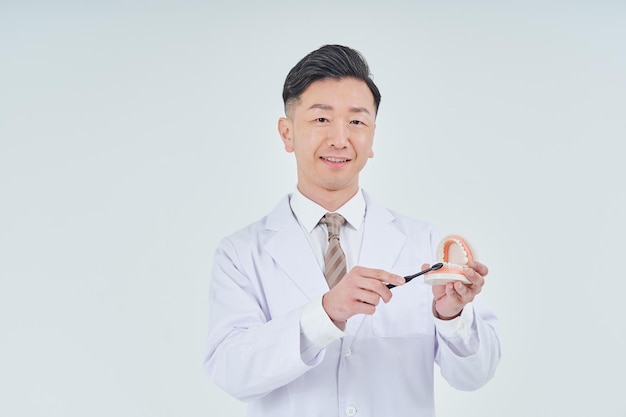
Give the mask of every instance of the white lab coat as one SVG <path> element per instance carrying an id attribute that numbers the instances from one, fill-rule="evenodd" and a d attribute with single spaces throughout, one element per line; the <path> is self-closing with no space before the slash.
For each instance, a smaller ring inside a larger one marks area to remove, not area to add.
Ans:
<path id="1" fill-rule="evenodd" d="M 473 336 L 478 340 L 476 351 L 464 357 L 456 353 L 454 340 L 444 340 L 436 331 L 433 318 L 431 288 L 418 279 L 395 289 L 390 304 L 381 303 L 373 316 L 358 315 L 348 321 L 345 336 L 321 350 L 311 363 L 304 363 L 300 354 L 300 318 L 303 306 L 329 291 L 323 273 L 302 230 L 290 209 L 289 200 L 286 196 L 268 216 L 223 240 L 216 251 L 210 294 L 210 328 L 205 366 L 210 378 L 219 386 L 240 400 L 250 402 L 248 415 L 257 417 L 332 416 L 352 415 L 377 417 L 434 416 L 433 374 L 435 361 L 446 380 L 457 389 L 472 390 L 481 387 L 493 376 L 500 356 L 500 346 L 494 329 L 495 317 L 489 311 L 479 308 L 477 299 L 468 308 L 474 308 Z M 386 270 L 401 275 L 409 275 L 421 270 L 422 263 L 432 263 L 439 236 L 428 223 L 411 219 L 381 207 L 365 193 L 367 208 L 359 265 Z"/>

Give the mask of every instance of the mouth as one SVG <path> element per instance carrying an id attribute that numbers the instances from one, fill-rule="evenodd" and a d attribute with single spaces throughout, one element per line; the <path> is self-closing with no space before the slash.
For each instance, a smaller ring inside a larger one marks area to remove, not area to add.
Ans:
<path id="1" fill-rule="evenodd" d="M 335 157 L 325 157 L 323 156 L 319 158 L 321 159 L 328 162 L 335 163 L 343 163 L 348 162 L 352 159 L 347 158 Z"/>

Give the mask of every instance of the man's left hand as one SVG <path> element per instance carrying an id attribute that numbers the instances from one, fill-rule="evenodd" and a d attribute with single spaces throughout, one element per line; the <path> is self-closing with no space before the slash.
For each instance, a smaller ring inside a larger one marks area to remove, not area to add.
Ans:
<path id="1" fill-rule="evenodd" d="M 432 288 L 434 299 L 433 309 L 439 319 L 449 320 L 459 316 L 466 305 L 474 300 L 475 296 L 480 293 L 485 282 L 484 278 L 488 273 L 488 269 L 485 265 L 475 261 L 471 261 L 464 273 L 465 276 L 472 284 L 466 284 L 460 281 L 449 282 L 444 285 L 437 285 Z M 430 265 L 426 264 L 422 266 L 425 270 Z"/>

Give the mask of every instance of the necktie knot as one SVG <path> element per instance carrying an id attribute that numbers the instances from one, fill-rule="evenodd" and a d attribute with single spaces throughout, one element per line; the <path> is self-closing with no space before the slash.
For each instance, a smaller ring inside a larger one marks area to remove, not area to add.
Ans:
<path id="1" fill-rule="evenodd" d="M 339 239 L 340 228 L 346 221 L 344 217 L 337 213 L 326 213 L 319 222 L 322 224 L 326 224 L 328 231 L 328 240 L 335 239 Z"/>

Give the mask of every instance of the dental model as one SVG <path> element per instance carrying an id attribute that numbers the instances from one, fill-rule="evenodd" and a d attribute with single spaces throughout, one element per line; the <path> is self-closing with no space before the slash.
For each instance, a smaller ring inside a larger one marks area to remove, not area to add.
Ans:
<path id="1" fill-rule="evenodd" d="M 444 265 L 437 270 L 424 275 L 424 282 L 433 285 L 443 285 L 448 282 L 460 281 L 466 284 L 472 284 L 463 274 L 463 271 L 468 269 L 468 262 L 476 259 L 476 255 L 467 241 L 459 235 L 448 235 L 442 239 L 438 246 L 437 253 L 438 261 Z"/>

